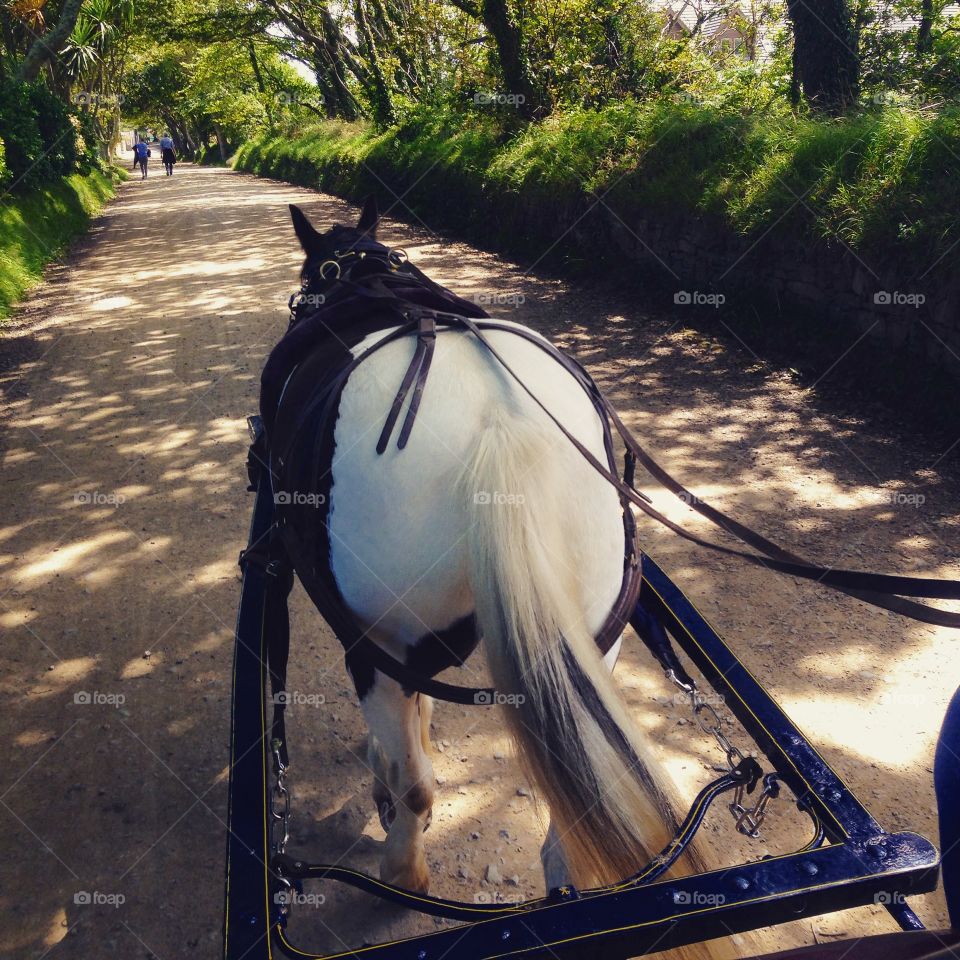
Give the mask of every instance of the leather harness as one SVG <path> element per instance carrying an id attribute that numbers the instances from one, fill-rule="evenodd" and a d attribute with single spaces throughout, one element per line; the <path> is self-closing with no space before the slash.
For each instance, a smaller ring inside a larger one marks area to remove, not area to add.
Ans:
<path id="1" fill-rule="evenodd" d="M 247 551 L 244 557 L 269 564 L 276 571 L 291 562 L 304 587 L 349 654 L 358 654 L 405 688 L 457 703 L 491 703 L 495 691 L 443 683 L 409 668 L 375 643 L 347 609 L 330 571 L 326 502 L 299 504 L 284 494 L 290 490 L 315 490 L 329 474 L 338 401 L 348 378 L 372 353 L 399 339 L 416 337 L 416 349 L 387 415 L 375 449 L 381 455 L 388 448 L 406 401 L 408 407 L 397 437 L 397 448 L 404 449 L 412 431 L 428 377 L 438 331 L 457 330 L 469 333 L 547 416 L 590 465 L 616 489 L 623 505 L 625 549 L 621 591 L 596 640 L 601 653 L 606 653 L 621 634 L 636 603 L 641 584 L 632 504 L 691 543 L 782 573 L 819 582 L 871 604 L 926 623 L 960 628 L 960 615 L 911 601 L 905 597 L 960 599 L 960 581 L 886 575 L 819 567 L 784 549 L 692 495 L 643 449 L 583 367 L 575 360 L 530 331 L 493 321 L 483 310 L 430 280 L 401 254 L 365 236 L 309 274 L 299 295 L 291 298 L 291 327 L 270 355 L 261 378 L 261 413 L 266 430 L 250 448 L 252 469 L 269 462 L 278 518 L 268 547 Z M 559 422 L 508 364 L 486 335 L 490 330 L 510 332 L 545 351 L 569 372 L 591 399 L 603 427 L 605 455 L 603 463 Z M 639 461 L 650 474 L 699 513 L 758 553 L 718 544 L 687 531 L 655 509 L 647 496 L 634 488 L 635 463 Z M 351 349 L 370 333 L 395 328 L 355 357 Z M 613 445 L 614 431 L 626 448 L 623 473 L 618 472 Z"/>

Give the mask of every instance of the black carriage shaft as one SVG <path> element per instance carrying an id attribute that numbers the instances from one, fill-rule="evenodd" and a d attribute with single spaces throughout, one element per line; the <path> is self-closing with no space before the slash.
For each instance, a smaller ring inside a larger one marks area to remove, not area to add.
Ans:
<path id="1" fill-rule="evenodd" d="M 874 902 L 886 903 L 904 927 L 916 920 L 901 898 L 935 888 L 938 869 L 938 853 L 927 840 L 909 833 L 888 836 L 678 588 L 651 559 L 643 557 L 643 612 L 664 625 L 726 702 L 784 780 L 824 825 L 830 845 L 694 876 L 579 895 L 575 890 L 517 907 L 516 911 L 403 941 L 357 948 L 334 956 L 371 960 L 439 960 L 445 955 L 487 960 L 506 957 L 595 957 L 599 948 L 606 959 L 633 956 L 777 923 Z M 269 573 L 262 562 L 246 563 L 237 629 L 233 687 L 231 767 L 224 942 L 224 960 L 265 960 L 279 954 L 302 958 L 321 956 L 290 945 L 275 898 L 282 884 L 268 869 L 270 813 L 268 797 L 271 764 L 267 689 L 269 640 L 283 605 L 268 603 Z M 265 470 L 259 483 L 247 557 L 259 558 L 273 520 L 273 500 Z"/>

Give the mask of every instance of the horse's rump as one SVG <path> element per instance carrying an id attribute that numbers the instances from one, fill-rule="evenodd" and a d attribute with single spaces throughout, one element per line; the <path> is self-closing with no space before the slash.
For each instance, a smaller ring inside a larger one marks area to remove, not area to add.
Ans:
<path id="1" fill-rule="evenodd" d="M 441 571 L 432 571 L 429 590 L 411 623 L 391 623 L 391 629 L 407 635 L 419 619 L 420 632 L 441 629 L 470 610 L 463 584 L 465 563 L 453 546 L 466 530 L 469 505 L 454 490 L 476 438 L 494 408 L 508 408 L 514 416 L 540 423 L 554 438 L 557 468 L 578 477 L 582 498 L 570 511 L 605 502 L 609 508 L 593 518 L 594 536 L 579 538 L 599 551 L 582 562 L 604 567 L 607 589 L 594 610 L 598 632 L 621 586 L 624 544 L 621 509 L 615 491 L 593 471 L 542 412 L 509 381 L 483 347 L 463 330 L 440 329 L 435 358 L 408 446 L 400 451 L 393 442 L 381 457 L 375 454 L 375 444 L 414 348 L 415 336 L 403 337 L 372 352 L 344 381 L 341 373 L 360 354 L 389 332 L 390 315 L 363 324 L 368 336 L 360 341 L 360 328 L 349 341 L 325 340 L 297 366 L 283 387 L 270 440 L 272 473 L 281 533 L 300 576 L 317 578 L 343 603 L 342 590 L 330 568 L 355 588 L 351 610 L 370 623 L 382 614 L 370 600 L 380 579 L 399 595 L 406 587 L 401 569 L 418 571 L 411 552 L 428 565 L 440 554 L 451 551 Z M 503 331 L 488 331 L 497 344 L 537 387 L 554 414 L 601 458 L 606 454 L 603 428 L 589 397 L 557 360 L 519 336 Z M 510 498 L 511 491 L 477 490 L 478 497 Z M 405 550 L 397 564 L 390 565 L 383 549 Z M 434 601 L 447 590 L 449 601 Z M 361 596 L 368 609 L 357 610 Z"/>

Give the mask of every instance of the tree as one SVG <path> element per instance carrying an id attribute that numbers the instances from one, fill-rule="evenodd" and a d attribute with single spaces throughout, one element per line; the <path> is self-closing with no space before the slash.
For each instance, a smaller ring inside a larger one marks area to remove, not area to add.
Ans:
<path id="1" fill-rule="evenodd" d="M 17 71 L 17 79 L 22 82 L 29 82 L 35 80 L 46 62 L 59 54 L 68 41 L 80 14 L 83 0 L 66 0 L 56 25 L 35 40 Z"/>
<path id="2" fill-rule="evenodd" d="M 519 112 L 529 120 L 548 114 L 550 107 L 547 92 L 534 83 L 523 46 L 521 32 L 508 6 L 508 0 L 482 0 L 481 14 L 484 25 L 495 41 L 501 70 L 509 93 L 523 98 L 519 101 Z"/>
<path id="3" fill-rule="evenodd" d="M 840 115 L 856 102 L 858 94 L 859 62 L 851 14 L 846 0 L 787 0 L 787 9 L 793 27 L 794 43 L 793 58 L 795 79 L 812 109 L 832 115 Z"/>

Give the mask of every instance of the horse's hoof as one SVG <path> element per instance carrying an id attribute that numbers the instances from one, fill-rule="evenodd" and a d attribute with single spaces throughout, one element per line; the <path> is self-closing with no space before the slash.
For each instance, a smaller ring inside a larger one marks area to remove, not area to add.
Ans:
<path id="1" fill-rule="evenodd" d="M 388 833 L 396 816 L 396 810 L 392 801 L 382 801 L 379 805 L 378 809 L 379 817 L 383 830 Z"/>
<path id="2" fill-rule="evenodd" d="M 383 881 L 410 891 L 425 894 L 429 891 L 429 871 L 425 862 L 406 864 L 398 869 L 394 870 L 389 869 L 386 864 L 381 865 L 380 877 Z"/>

